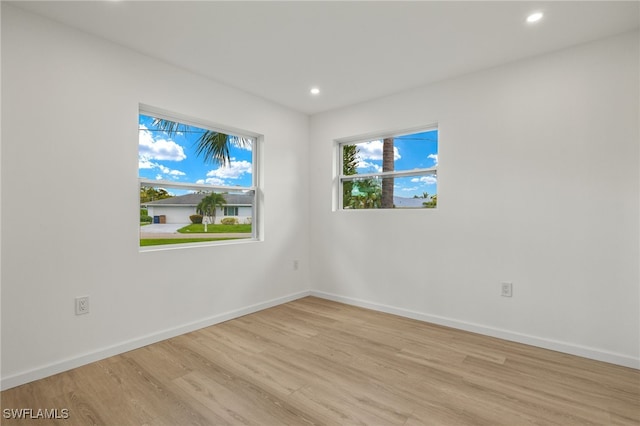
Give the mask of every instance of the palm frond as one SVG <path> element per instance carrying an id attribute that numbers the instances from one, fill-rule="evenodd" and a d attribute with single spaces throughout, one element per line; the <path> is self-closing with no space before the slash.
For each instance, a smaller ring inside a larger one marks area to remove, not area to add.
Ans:
<path id="1" fill-rule="evenodd" d="M 216 163 L 220 165 L 225 166 L 229 164 L 230 160 L 229 144 L 228 142 L 230 137 L 227 135 L 222 133 L 211 131 L 206 131 L 197 141 L 196 154 L 203 157 L 205 161 Z"/>
<path id="2" fill-rule="evenodd" d="M 253 142 L 253 138 L 248 138 L 231 135 L 228 135 L 229 141 L 229 142 L 235 146 L 240 148 L 244 148 L 251 147 Z"/>
<path id="3" fill-rule="evenodd" d="M 183 124 L 164 119 L 154 118 L 152 125 L 160 130 L 166 132 L 171 136 L 181 131 L 186 130 L 187 126 Z"/>
<path id="4" fill-rule="evenodd" d="M 196 154 L 203 157 L 205 162 L 209 162 L 224 166 L 229 165 L 231 158 L 230 159 L 229 145 L 231 144 L 237 147 L 245 148 L 250 147 L 253 139 L 230 135 L 210 130 L 205 130 L 196 143 Z M 189 126 L 176 122 L 164 119 L 155 118 L 152 125 L 172 136 L 179 132 L 188 130 Z"/>

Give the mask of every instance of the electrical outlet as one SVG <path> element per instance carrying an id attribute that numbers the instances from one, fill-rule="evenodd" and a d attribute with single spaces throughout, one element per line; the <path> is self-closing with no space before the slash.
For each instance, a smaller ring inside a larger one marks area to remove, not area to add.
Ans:
<path id="1" fill-rule="evenodd" d="M 513 284 L 510 282 L 503 282 L 501 285 L 501 296 L 506 297 L 512 297 Z"/>
<path id="2" fill-rule="evenodd" d="M 84 297 L 79 297 L 75 298 L 75 314 L 77 315 L 88 314 L 89 312 L 89 296 L 82 296 Z"/>

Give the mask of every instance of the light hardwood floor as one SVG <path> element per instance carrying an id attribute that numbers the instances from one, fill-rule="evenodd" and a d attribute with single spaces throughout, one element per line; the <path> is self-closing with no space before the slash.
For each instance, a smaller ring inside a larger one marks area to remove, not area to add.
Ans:
<path id="1" fill-rule="evenodd" d="M 68 420 L 2 420 L 2 424 L 65 425 L 245 425 L 508 425 L 640 425 L 640 372 L 635 370 L 341 304 L 317 298 L 308 297 L 194 332 L 2 392 L 2 408 L 69 409 Z"/>

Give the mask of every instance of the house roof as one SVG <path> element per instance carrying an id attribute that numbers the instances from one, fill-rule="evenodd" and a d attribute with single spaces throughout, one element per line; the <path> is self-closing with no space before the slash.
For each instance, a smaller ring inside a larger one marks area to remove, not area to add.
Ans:
<path id="1" fill-rule="evenodd" d="M 197 206 L 204 197 L 209 194 L 199 193 L 191 193 L 172 197 L 141 204 L 149 206 Z M 226 206 L 231 206 L 252 205 L 253 201 L 253 195 L 249 194 L 222 194 L 226 201 Z"/>
<path id="2" fill-rule="evenodd" d="M 430 200 L 422 198 L 410 198 L 394 196 L 393 200 L 395 208 L 424 208 L 423 203 Z"/>

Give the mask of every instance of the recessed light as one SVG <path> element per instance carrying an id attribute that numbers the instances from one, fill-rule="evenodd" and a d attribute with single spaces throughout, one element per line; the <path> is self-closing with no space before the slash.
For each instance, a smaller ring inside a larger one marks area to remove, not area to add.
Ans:
<path id="1" fill-rule="evenodd" d="M 310 93 L 313 95 L 318 95 L 320 93 L 320 89 L 316 87 L 314 87 L 310 89 Z"/>
<path id="2" fill-rule="evenodd" d="M 543 15 L 543 13 L 541 12 L 537 12 L 530 14 L 526 19 L 526 21 L 529 23 L 533 23 L 537 22 L 542 19 Z"/>

